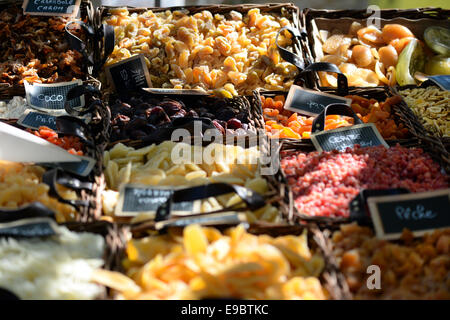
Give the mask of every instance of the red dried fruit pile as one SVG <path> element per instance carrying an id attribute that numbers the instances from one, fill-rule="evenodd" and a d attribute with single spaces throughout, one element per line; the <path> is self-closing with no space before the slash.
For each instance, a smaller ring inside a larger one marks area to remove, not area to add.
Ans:
<path id="1" fill-rule="evenodd" d="M 84 154 L 82 150 L 83 146 L 79 138 L 78 137 L 70 136 L 59 137 L 57 132 L 45 126 L 41 126 L 38 131 L 33 130 L 29 129 L 27 131 L 56 145 L 66 150 L 71 154 L 76 155 L 83 156 Z"/>
<path id="2" fill-rule="evenodd" d="M 356 145 L 354 149 L 349 148 L 344 152 L 333 151 L 325 152 L 300 153 L 283 157 L 281 166 L 294 196 L 296 206 L 299 211 L 310 216 L 349 217 L 349 203 L 363 188 L 372 189 L 406 188 L 413 192 L 420 192 L 448 188 L 448 177 L 440 171 L 440 167 L 420 148 L 405 148 L 398 145 L 388 149 L 382 146 L 362 148 Z"/>

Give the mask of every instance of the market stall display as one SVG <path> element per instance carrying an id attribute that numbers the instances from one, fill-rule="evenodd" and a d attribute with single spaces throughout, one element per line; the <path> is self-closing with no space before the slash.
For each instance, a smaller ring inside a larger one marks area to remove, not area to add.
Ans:
<path id="1" fill-rule="evenodd" d="M 91 1 L 83 0 L 79 18 L 23 14 L 19 3 L 0 3 L 0 296 L 6 289 L 21 299 L 109 299 L 132 300 L 208 299 L 303 300 L 346 299 L 450 299 L 449 221 L 444 208 L 450 207 L 449 96 L 448 9 L 380 10 L 380 20 L 373 20 L 365 10 L 300 10 L 292 4 L 216 5 L 163 8 L 99 7 L 94 11 Z M 381 289 L 371 290 L 366 285 L 369 265 L 381 269 Z M 411 213 L 404 203 L 420 209 Z M 28 147 L 17 152 L 16 142 Z"/>

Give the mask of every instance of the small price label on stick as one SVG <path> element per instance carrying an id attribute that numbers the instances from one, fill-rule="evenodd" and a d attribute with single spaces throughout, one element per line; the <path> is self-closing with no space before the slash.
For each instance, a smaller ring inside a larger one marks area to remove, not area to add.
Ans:
<path id="1" fill-rule="evenodd" d="M 391 196 L 369 197 L 367 202 L 375 229 L 377 237 L 384 239 L 396 239 L 400 238 L 404 228 L 411 230 L 415 236 L 421 236 L 428 232 L 438 229 L 450 227 L 450 189 L 445 189 L 436 191 Z"/>
<path id="2" fill-rule="evenodd" d="M 311 134 L 311 140 L 317 150 L 321 152 L 324 151 L 330 151 L 334 150 L 343 151 L 348 147 L 353 147 L 356 143 L 363 147 L 382 145 L 389 149 L 389 147 L 373 123 L 369 123 L 367 124 L 362 124 L 330 130 L 324 131 L 317 133 Z"/>
<path id="3" fill-rule="evenodd" d="M 135 91 L 141 88 L 151 88 L 152 86 L 150 75 L 143 54 L 140 54 L 106 67 L 106 72 L 109 82 L 113 84 L 116 91 L 121 93 L 125 93 L 131 91 Z"/>
<path id="4" fill-rule="evenodd" d="M 307 89 L 294 85 L 292 85 L 288 94 L 284 108 L 284 109 L 288 110 L 302 114 L 313 116 L 320 114 L 325 108 L 328 104 L 343 103 L 349 105 L 351 104 L 351 99 L 349 99 L 334 95 L 311 90 Z"/>
<path id="5" fill-rule="evenodd" d="M 25 238 L 42 237 L 51 236 L 57 234 L 57 230 L 55 222 L 49 218 L 32 218 L 28 219 L 23 219 L 16 221 L 4 223 L 0 223 L 0 237 L 10 237 Z"/>
<path id="6" fill-rule="evenodd" d="M 25 127 L 33 129 L 38 130 L 40 126 L 45 126 L 50 128 L 53 130 L 57 130 L 56 125 L 56 117 L 49 114 L 42 113 L 30 111 L 31 110 L 27 110 L 25 114 L 24 114 L 18 119 L 17 123 Z"/>
<path id="7" fill-rule="evenodd" d="M 36 84 L 38 83 L 31 84 L 25 81 L 25 87 L 27 103 L 34 108 L 39 110 L 43 110 L 46 112 L 56 112 L 62 114 L 67 114 L 64 108 L 66 101 L 67 93 L 73 88 L 82 84 L 82 80 L 76 80 L 69 82 L 64 82 L 52 84 Z M 69 106 L 73 108 L 82 107 L 85 105 L 84 95 L 70 101 Z"/>
<path id="8" fill-rule="evenodd" d="M 115 213 L 116 216 L 135 216 L 142 213 L 148 214 L 154 216 L 159 206 L 167 202 L 170 196 L 171 196 L 175 189 L 157 186 L 152 186 L 132 184 L 125 184 L 120 189 L 120 193 L 118 202 Z M 187 202 L 172 203 L 171 215 L 184 215 L 189 214 L 200 209 L 200 201 L 191 201 Z"/>
<path id="9" fill-rule="evenodd" d="M 22 7 L 24 11 L 24 14 L 46 16 L 61 16 L 72 17 L 77 15 L 80 7 L 81 0 L 25 0 Z"/>

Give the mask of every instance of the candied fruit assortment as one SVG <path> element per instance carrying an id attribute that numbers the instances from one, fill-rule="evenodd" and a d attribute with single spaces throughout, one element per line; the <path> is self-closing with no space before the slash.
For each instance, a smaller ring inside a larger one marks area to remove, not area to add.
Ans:
<path id="1" fill-rule="evenodd" d="M 56 145 L 66 150 L 71 154 L 76 155 L 83 156 L 84 154 L 82 150 L 83 149 L 83 145 L 79 138 L 74 136 L 69 136 L 59 137 L 57 132 L 45 126 L 39 126 L 39 130 L 35 130 L 27 129 L 28 132 L 32 133 L 37 136 L 46 140 L 51 143 Z"/>
<path id="2" fill-rule="evenodd" d="M 169 234 L 129 240 L 127 247 L 127 256 L 123 263 L 128 278 L 113 276 L 111 281 L 112 287 L 120 288 L 117 295 L 123 299 L 194 299 L 213 298 L 264 299 L 305 299 L 323 300 L 328 297 L 318 278 L 324 269 L 325 262 L 323 257 L 309 248 L 306 231 L 300 236 L 285 236 L 273 237 L 265 235 L 258 236 L 247 233 L 243 225 L 226 230 L 223 234 L 217 229 L 191 225 L 184 228 L 182 236 L 169 231 Z"/>
<path id="3" fill-rule="evenodd" d="M 280 138 L 309 139 L 310 137 L 314 117 L 303 116 L 285 109 L 284 110 L 285 96 L 279 95 L 273 98 L 261 96 L 266 133 L 272 138 Z M 351 108 L 364 123 L 374 123 L 384 139 L 401 139 L 409 137 L 409 131 L 402 123 L 397 124 L 394 119 L 392 106 L 400 102 L 402 97 L 396 96 L 388 98 L 383 102 L 379 102 L 374 99 L 369 99 L 355 95 L 350 95 L 345 97 L 352 99 Z M 336 115 L 327 115 L 325 122 L 325 130 L 329 130 L 353 125 L 355 121 L 351 117 Z"/>
<path id="4" fill-rule="evenodd" d="M 342 225 L 333 235 L 333 252 L 336 256 L 339 267 L 345 276 L 349 287 L 355 299 L 408 299 L 412 300 L 421 299 L 450 299 L 450 229 L 437 230 L 427 234 L 422 238 L 414 238 L 410 231 L 405 230 L 400 240 L 396 242 L 380 240 L 374 236 L 374 232 L 369 228 L 359 226 L 355 224 Z M 381 272 L 380 281 L 381 289 L 370 289 L 366 286 L 369 275 L 366 271 L 370 265 L 379 266 Z"/>
<path id="5" fill-rule="evenodd" d="M 307 153 L 300 152 L 282 157 L 281 167 L 294 196 L 296 208 L 303 214 L 310 216 L 337 217 L 349 217 L 349 202 L 363 189 L 376 189 L 405 188 L 413 192 L 420 192 L 449 188 L 448 176 L 442 173 L 438 164 L 433 161 L 429 155 L 419 148 L 406 148 L 398 145 L 390 148 L 379 146 L 360 148 L 358 145 L 343 152 L 335 151 L 321 153 L 317 152 Z"/>
<path id="6" fill-rule="evenodd" d="M 206 10 L 191 15 L 183 11 L 170 11 L 154 12 L 150 10 L 139 13 L 130 13 L 127 8 L 109 9 L 110 15 L 104 18 L 104 22 L 115 27 L 115 48 L 105 65 L 109 65 L 131 57 L 137 54 L 143 54 L 150 72 L 152 83 L 155 88 L 198 89 L 229 98 L 237 95 L 252 94 L 252 90 L 259 88 L 270 90 L 287 90 L 292 84 L 298 72 L 295 66 L 282 60 L 275 44 L 276 33 L 283 27 L 291 25 L 288 19 L 275 14 L 261 13 L 259 9 L 252 9 L 244 14 L 234 11 L 224 15 L 212 13 Z M 279 45 L 290 48 L 291 42 L 290 34 L 286 32 L 281 34 L 278 40 Z"/>
<path id="7" fill-rule="evenodd" d="M 31 83 L 51 83 L 67 81 L 82 77 L 84 74 L 81 68 L 83 64 L 83 57 L 81 53 L 70 49 L 65 39 L 65 26 L 71 19 L 63 17 L 40 17 L 32 15 L 24 15 L 21 6 L 11 6 L 0 11 L 0 83 L 7 83 L 13 85 L 20 85 L 27 81 Z M 84 37 L 81 27 L 77 24 L 71 24 L 70 29 L 71 33 L 80 38 Z"/>

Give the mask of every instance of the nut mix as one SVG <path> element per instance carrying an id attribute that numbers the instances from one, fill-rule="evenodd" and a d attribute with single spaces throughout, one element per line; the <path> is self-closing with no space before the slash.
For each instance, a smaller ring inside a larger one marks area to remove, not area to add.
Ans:
<path id="1" fill-rule="evenodd" d="M 209 11 L 204 11 L 191 15 L 183 11 L 175 11 L 131 13 L 125 8 L 109 9 L 110 15 L 103 20 L 108 24 L 115 26 L 116 45 L 106 64 L 109 65 L 143 52 L 150 73 L 153 86 L 157 88 L 198 89 L 229 98 L 236 95 L 251 94 L 253 89 L 260 88 L 271 90 L 288 90 L 297 74 L 297 68 L 290 63 L 282 61 L 275 44 L 275 37 L 280 28 L 291 25 L 287 18 L 269 14 L 262 14 L 259 9 L 250 9 L 246 15 L 233 11 L 226 15 L 213 14 Z M 290 33 L 280 34 L 279 44 L 284 47 L 291 44 Z"/>
<path id="2" fill-rule="evenodd" d="M 65 25 L 71 20 L 63 17 L 40 17 L 28 15 L 23 15 L 21 7 L 12 6 L 0 11 L 0 83 L 17 84 L 22 84 L 26 81 L 33 83 L 51 83 L 69 81 L 83 76 L 82 65 L 82 56 L 79 52 L 69 49 L 68 44 L 65 40 Z M 72 34 L 82 38 L 82 29 L 77 23 L 70 26 Z"/>

